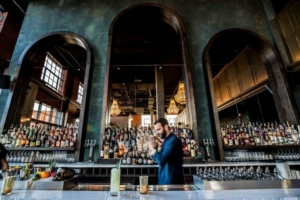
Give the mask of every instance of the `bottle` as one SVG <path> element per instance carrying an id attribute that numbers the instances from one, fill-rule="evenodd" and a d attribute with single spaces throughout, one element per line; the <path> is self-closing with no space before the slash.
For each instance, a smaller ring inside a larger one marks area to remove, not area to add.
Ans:
<path id="1" fill-rule="evenodd" d="M 35 147 L 36 145 L 36 139 L 35 135 L 32 135 L 30 139 L 30 147 Z"/>
<path id="2" fill-rule="evenodd" d="M 130 151 L 129 154 L 128 154 L 126 159 L 127 159 L 126 163 L 127 161 L 127 165 L 131 165 L 132 163 L 132 156 Z"/>
<path id="3" fill-rule="evenodd" d="M 125 165 L 127 164 L 127 154 L 124 154 L 122 161 L 122 164 Z"/>
<path id="4" fill-rule="evenodd" d="M 137 159 L 135 154 L 136 154 L 134 150 L 133 150 L 132 163 L 132 165 L 136 165 L 137 163 Z"/>
<path id="5" fill-rule="evenodd" d="M 143 159 L 141 155 L 142 154 L 138 154 L 137 163 L 138 165 L 142 165 L 143 163 Z"/>
<path id="6" fill-rule="evenodd" d="M 109 158 L 114 158 L 114 152 L 112 146 L 110 146 L 109 153 Z"/>
<path id="7" fill-rule="evenodd" d="M 115 144 L 114 151 L 114 157 L 116 160 L 119 156 L 119 152 L 117 144 Z"/>
<path id="8" fill-rule="evenodd" d="M 104 146 L 103 144 L 100 152 L 100 158 L 103 159 L 104 157 Z"/>
<path id="9" fill-rule="evenodd" d="M 15 147 L 21 147 L 22 143 L 22 135 L 19 135 L 17 140 L 16 143 Z"/>
<path id="10" fill-rule="evenodd" d="M 104 159 L 108 159 L 109 157 L 109 146 L 106 144 L 104 148 Z"/>
<path id="11" fill-rule="evenodd" d="M 25 147 L 29 147 L 30 145 L 30 141 L 28 137 L 26 137 L 26 140 Z"/>
<path id="12" fill-rule="evenodd" d="M 60 143 L 60 147 L 64 148 L 65 146 L 65 140 L 63 138 Z"/>
<path id="13" fill-rule="evenodd" d="M 194 158 L 196 157 L 196 152 L 193 145 L 191 145 L 191 152 L 190 150 L 191 154 L 191 157 Z"/>
<path id="14" fill-rule="evenodd" d="M 119 155 L 122 157 L 124 154 L 124 148 L 122 144 L 120 144 L 119 149 Z"/>
<path id="15" fill-rule="evenodd" d="M 42 144 L 41 140 L 41 136 L 39 134 L 36 141 L 36 147 L 41 147 L 41 142 Z"/>

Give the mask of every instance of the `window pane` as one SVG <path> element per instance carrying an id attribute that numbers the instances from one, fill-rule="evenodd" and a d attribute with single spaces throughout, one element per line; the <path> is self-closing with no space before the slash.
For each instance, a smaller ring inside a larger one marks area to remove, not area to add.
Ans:
<path id="1" fill-rule="evenodd" d="M 45 115 L 45 117 L 44 121 L 49 122 L 50 116 L 49 115 Z"/>
<path id="2" fill-rule="evenodd" d="M 42 120 L 43 122 L 45 115 L 44 113 L 40 113 L 39 120 Z"/>
<path id="3" fill-rule="evenodd" d="M 41 110 L 41 112 L 45 113 L 46 111 L 46 106 L 44 105 L 42 105 Z"/>
<path id="4" fill-rule="evenodd" d="M 36 101 L 34 104 L 34 109 L 32 110 L 37 111 L 38 111 L 39 105 Z"/>
<path id="5" fill-rule="evenodd" d="M 62 67 L 60 63 L 58 63 L 52 55 L 48 53 L 46 57 L 43 70 L 43 74 L 40 78 L 49 84 L 46 85 L 59 92 L 61 92 L 62 87 L 58 87 L 59 83 L 63 83 L 63 71 L 61 67 Z M 48 70 L 45 70 L 46 69 Z"/>
<path id="6" fill-rule="evenodd" d="M 33 111 L 31 118 L 36 119 L 37 117 L 37 111 Z"/>

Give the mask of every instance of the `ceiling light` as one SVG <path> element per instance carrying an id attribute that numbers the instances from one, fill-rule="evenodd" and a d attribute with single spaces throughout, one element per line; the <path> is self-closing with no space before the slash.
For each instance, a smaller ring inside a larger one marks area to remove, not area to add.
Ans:
<path id="1" fill-rule="evenodd" d="M 179 108 L 177 107 L 175 102 L 174 99 L 171 99 L 169 107 L 167 109 L 167 113 L 170 114 L 178 114 L 179 110 Z"/>
<path id="2" fill-rule="evenodd" d="M 111 107 L 111 114 L 112 116 L 116 116 L 120 114 L 121 113 L 121 109 L 119 107 L 117 100 L 114 99 Z"/>
<path id="3" fill-rule="evenodd" d="M 174 98 L 177 103 L 181 104 L 185 104 L 186 102 L 185 97 L 185 93 L 184 84 L 181 80 L 179 83 L 177 94 L 174 95 Z"/>

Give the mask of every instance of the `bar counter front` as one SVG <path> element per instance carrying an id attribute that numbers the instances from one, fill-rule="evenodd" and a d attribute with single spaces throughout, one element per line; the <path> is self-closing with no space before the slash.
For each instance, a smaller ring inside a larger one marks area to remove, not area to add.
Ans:
<path id="1" fill-rule="evenodd" d="M 7 195 L 2 195 L 0 199 L 103 199 L 203 199 L 298 199 L 300 196 L 300 180 L 291 176 L 293 170 L 297 169 L 300 162 L 296 161 L 291 161 L 282 163 L 266 162 L 223 162 L 201 163 L 191 163 L 183 165 L 185 180 L 185 185 L 156 185 L 156 176 L 158 165 L 121 165 L 121 175 L 120 192 L 118 196 L 110 196 L 110 183 L 109 178 L 111 169 L 116 166 L 112 164 L 98 164 L 89 162 L 67 163 L 57 163 L 56 168 L 70 168 L 74 169 L 76 173 L 74 178 L 66 181 L 62 184 L 52 185 L 54 181 L 50 182 L 40 181 L 22 183 L 17 180 L 11 193 Z M 140 194 L 139 189 L 138 176 L 143 175 L 149 176 L 148 194 Z M 47 164 L 34 164 L 33 167 L 47 167 Z M 10 163 L 10 165 L 20 166 L 25 165 L 22 163 Z M 230 178 L 230 173 L 237 175 Z M 228 177 L 223 177 L 223 171 Z M 250 179 L 250 175 L 256 178 Z"/>

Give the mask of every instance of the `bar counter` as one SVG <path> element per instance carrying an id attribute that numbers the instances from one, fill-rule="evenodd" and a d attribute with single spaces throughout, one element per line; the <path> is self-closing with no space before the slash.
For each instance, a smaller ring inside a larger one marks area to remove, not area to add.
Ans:
<path id="1" fill-rule="evenodd" d="M 258 162 L 252 161 L 254 162 L 215 162 L 195 163 L 183 164 L 183 168 L 190 167 L 224 167 L 231 166 L 229 167 L 238 166 L 267 166 L 274 165 L 275 167 L 276 162 L 270 162 L 256 161 Z M 58 163 L 57 162 L 56 167 L 65 167 L 77 169 L 96 168 L 111 168 L 115 167 L 115 164 L 100 164 L 89 162 L 77 162 L 75 163 Z M 126 168 L 156 168 L 158 167 L 157 163 L 152 165 L 121 165 L 121 167 Z M 300 161 L 288 161 L 284 163 L 286 163 L 289 165 L 300 165 Z M 35 166 L 44 167 L 48 167 L 48 163 L 37 163 L 33 165 Z M 9 163 L 10 166 L 21 166 L 25 165 L 25 163 Z"/>
<path id="2" fill-rule="evenodd" d="M 268 199 L 272 200 L 279 199 L 287 199 L 292 200 L 296 199 L 300 197 L 300 189 L 263 189 L 261 190 L 232 190 L 210 191 L 192 190 L 194 191 L 149 191 L 147 195 L 142 195 L 137 191 L 121 191 L 119 196 L 113 197 L 109 195 L 109 191 L 60 191 L 38 190 L 13 190 L 10 195 L 1 195 L 1 200 L 15 200 L 20 199 L 43 200 L 45 199 L 50 200 L 54 200 L 61 199 L 65 200 L 72 199 L 82 199 L 86 200 L 91 199 L 120 199 L 125 200 L 129 199 L 148 200 L 190 199 L 236 199 L 234 200 L 243 199 L 264 200 Z"/>

